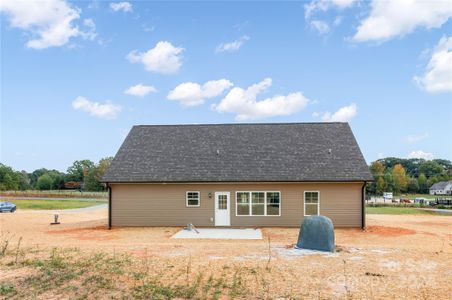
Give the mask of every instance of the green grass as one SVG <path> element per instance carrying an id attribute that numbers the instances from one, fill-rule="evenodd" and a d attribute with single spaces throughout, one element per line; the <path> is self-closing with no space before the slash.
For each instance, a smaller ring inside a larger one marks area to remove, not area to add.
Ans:
<path id="1" fill-rule="evenodd" d="M 405 199 L 410 199 L 412 200 L 416 198 L 434 199 L 435 199 L 436 196 L 435 195 L 425 194 L 401 194 L 403 195 L 399 195 L 395 197 Z"/>
<path id="2" fill-rule="evenodd" d="M 366 214 L 380 214 L 395 215 L 399 215 L 420 214 L 435 214 L 434 212 L 426 211 L 411 207 L 396 207 L 385 206 L 381 207 L 366 207 L 365 210 L 366 210 Z"/>
<path id="3" fill-rule="evenodd" d="M 22 209 L 45 210 L 53 210 L 68 209 L 72 209 L 88 207 L 101 204 L 106 204 L 106 201 L 95 201 L 73 200 L 13 200 L 8 202 L 14 203 L 17 207 L 17 209 Z"/>
<path id="4" fill-rule="evenodd" d="M 19 197 L 32 197 L 55 198 L 96 198 L 105 199 L 109 196 L 107 192 L 93 192 L 85 191 L 81 192 L 77 190 L 26 190 L 22 191 L 0 191 L 0 196 Z"/>

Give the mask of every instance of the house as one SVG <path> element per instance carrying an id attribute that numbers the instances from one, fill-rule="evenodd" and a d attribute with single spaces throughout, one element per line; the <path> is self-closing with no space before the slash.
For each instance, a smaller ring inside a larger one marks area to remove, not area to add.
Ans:
<path id="1" fill-rule="evenodd" d="M 305 216 L 321 214 L 331 218 L 336 227 L 365 227 L 364 203 L 366 183 L 373 179 L 349 125 L 345 123 L 280 123 L 274 124 L 161 125 L 142 125 L 133 127 L 123 143 L 103 178 L 109 190 L 109 226 L 184 226 L 189 223 L 199 226 L 232 226 L 237 227 L 272 226 L 299 227 Z"/>
<path id="2" fill-rule="evenodd" d="M 452 180 L 448 180 L 450 181 L 444 181 L 436 183 L 431 186 L 429 190 L 430 195 L 451 195 L 452 193 Z"/>

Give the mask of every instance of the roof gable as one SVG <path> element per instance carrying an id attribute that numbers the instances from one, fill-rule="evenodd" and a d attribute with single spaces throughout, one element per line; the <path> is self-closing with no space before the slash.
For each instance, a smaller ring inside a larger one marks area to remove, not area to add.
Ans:
<path id="1" fill-rule="evenodd" d="M 347 123 L 286 123 L 282 124 L 229 124 L 207 125 L 148 125 L 134 126 L 119 150 L 103 178 L 104 182 L 243 182 L 328 181 L 369 181 L 373 179 L 351 130 Z"/>

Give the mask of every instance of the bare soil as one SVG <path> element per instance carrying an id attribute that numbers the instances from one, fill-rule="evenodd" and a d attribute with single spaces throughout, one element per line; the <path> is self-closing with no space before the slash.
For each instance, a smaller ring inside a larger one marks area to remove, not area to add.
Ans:
<path id="1" fill-rule="evenodd" d="M 193 278 L 199 277 L 204 286 L 195 292 L 193 297 L 214 298 L 210 292 L 202 293 L 211 278 L 220 278 L 224 283 L 219 298 L 262 298 L 377 299 L 449 299 L 452 294 L 452 217 L 429 215 L 368 215 L 366 230 L 354 229 L 335 229 L 337 252 L 330 254 L 297 252 L 293 247 L 297 240 L 299 228 L 262 228 L 264 240 L 183 240 L 170 237 L 182 228 L 172 227 L 141 228 L 137 227 L 107 229 L 107 210 L 102 210 L 60 215 L 61 225 L 49 225 L 53 220 L 53 212 L 18 212 L 14 214 L 0 214 L 0 230 L 3 236 L 10 236 L 12 246 L 22 237 L 20 246 L 28 251 L 30 257 L 48 254 L 55 247 L 63 249 L 76 248 L 87 255 L 93 253 L 104 252 L 115 255 L 124 254 L 130 255 L 138 268 L 147 265 L 146 277 L 155 275 L 159 283 L 172 286 L 193 285 Z M 11 271 L 11 264 L 0 264 L 0 282 L 12 282 L 20 287 L 27 275 L 36 271 L 32 268 L 22 266 Z M 71 298 L 80 296 L 77 292 L 65 290 L 34 294 L 32 298 Z M 124 291 L 114 293 L 111 287 L 109 292 L 91 291 L 87 298 L 119 298 Z M 127 277 L 115 278 L 114 282 L 120 282 L 122 287 L 133 286 L 136 290 L 137 280 Z M 232 293 L 238 279 L 243 293 Z M 24 298 L 28 294 L 19 294 Z M 141 298 L 134 293 L 133 297 Z"/>

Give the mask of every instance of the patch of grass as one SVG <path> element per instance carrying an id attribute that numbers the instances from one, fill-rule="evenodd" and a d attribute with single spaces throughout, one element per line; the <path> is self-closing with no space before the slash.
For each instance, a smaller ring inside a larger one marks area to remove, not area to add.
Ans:
<path id="1" fill-rule="evenodd" d="M 15 294 L 16 294 L 16 288 L 14 284 L 10 283 L 0 283 L 0 295 L 3 296 L 11 296 Z"/>
<path id="2" fill-rule="evenodd" d="M 0 191 L 0 196 L 19 197 L 33 197 L 56 198 L 104 198 L 104 199 L 108 197 L 108 192 L 91 192 L 75 190 L 26 190 L 24 191 Z"/>
<path id="3" fill-rule="evenodd" d="M 106 204 L 106 201 L 97 201 L 75 200 L 14 200 L 8 202 L 14 203 L 17 207 L 17 209 L 21 209 L 44 210 L 49 210 L 70 209 L 83 208 L 101 204 Z"/>
<path id="4" fill-rule="evenodd" d="M 412 200 L 416 198 L 434 199 L 435 199 L 436 196 L 435 195 L 425 194 L 403 194 L 396 197 L 404 199 L 410 199 Z"/>
<path id="5" fill-rule="evenodd" d="M 385 206 L 378 206 L 376 207 L 367 207 L 365 208 L 366 214 L 377 214 L 398 215 L 419 214 L 435 214 L 434 212 L 426 211 L 411 207 L 407 207 Z"/>

